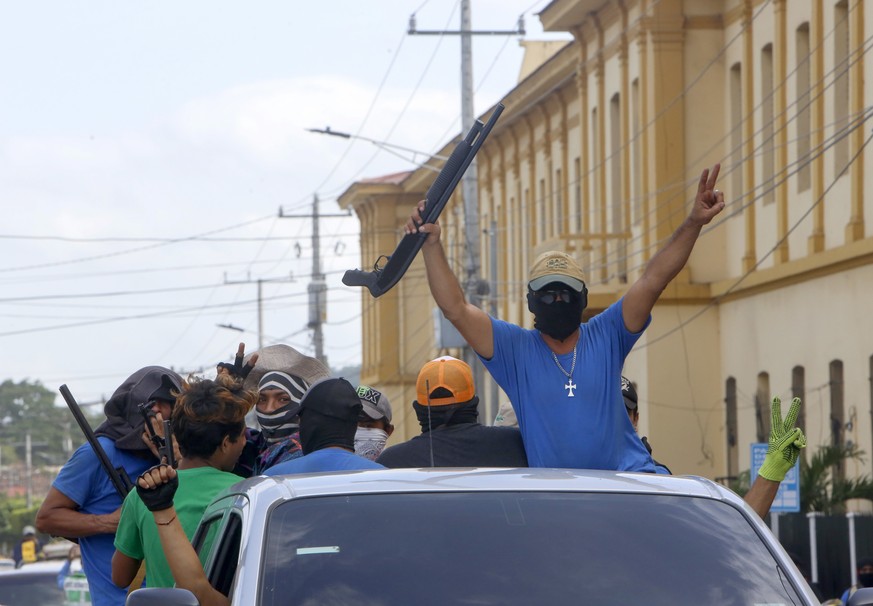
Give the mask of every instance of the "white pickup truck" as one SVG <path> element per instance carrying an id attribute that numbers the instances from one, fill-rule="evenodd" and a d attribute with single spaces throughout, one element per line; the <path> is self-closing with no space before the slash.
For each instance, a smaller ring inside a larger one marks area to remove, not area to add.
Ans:
<path id="1" fill-rule="evenodd" d="M 193 542 L 212 585 L 239 606 L 333 605 L 484 605 L 597 604 L 791 606 L 818 604 L 815 596 L 788 556 L 756 514 L 736 494 L 704 478 L 559 469 L 434 469 L 370 471 L 248 479 L 218 497 L 207 509 Z M 128 596 L 128 606 L 198 604 L 191 593 L 181 589 L 141 590 Z M 853 596 L 857 604 L 873 604 L 869 589 Z"/>

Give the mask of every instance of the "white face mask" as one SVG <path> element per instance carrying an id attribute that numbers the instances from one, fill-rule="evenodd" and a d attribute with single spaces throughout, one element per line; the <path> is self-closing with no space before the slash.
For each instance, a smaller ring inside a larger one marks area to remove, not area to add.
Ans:
<path id="1" fill-rule="evenodd" d="M 388 438 L 388 434 L 383 429 L 373 428 L 358 427 L 355 436 L 355 454 L 373 461 L 380 455 Z"/>

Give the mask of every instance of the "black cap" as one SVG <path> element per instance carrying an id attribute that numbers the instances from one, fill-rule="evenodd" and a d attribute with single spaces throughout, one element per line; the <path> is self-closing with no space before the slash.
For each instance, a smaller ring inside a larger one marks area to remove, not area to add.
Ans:
<path id="1" fill-rule="evenodd" d="M 636 391 L 633 385 L 626 377 L 622 376 L 621 379 L 621 390 L 625 405 L 628 410 L 637 410 L 638 406 L 638 399 Z"/>
<path id="2" fill-rule="evenodd" d="M 345 378 L 325 378 L 311 385 L 301 400 L 301 416 L 308 411 L 316 412 L 322 415 L 344 420 L 349 420 L 356 423 L 362 409 L 361 401 L 355 389 Z"/>

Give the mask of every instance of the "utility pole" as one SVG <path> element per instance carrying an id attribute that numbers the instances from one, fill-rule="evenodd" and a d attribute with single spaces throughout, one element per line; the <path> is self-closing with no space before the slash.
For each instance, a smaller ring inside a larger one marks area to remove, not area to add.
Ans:
<path id="1" fill-rule="evenodd" d="M 257 291 L 258 345 L 258 350 L 263 349 L 263 298 L 262 287 L 264 282 L 290 282 L 294 281 L 293 274 L 287 277 L 271 278 L 260 278 L 253 281 L 250 276 L 245 280 L 228 280 L 225 273 L 224 284 L 246 284 L 257 283 Z M 218 325 L 225 328 L 229 328 L 235 330 L 240 330 L 230 325 Z"/>
<path id="2" fill-rule="evenodd" d="M 33 489 L 32 478 L 32 445 L 31 432 L 28 430 L 25 436 L 26 478 L 26 506 L 29 510 L 32 506 Z"/>
<path id="3" fill-rule="evenodd" d="M 461 0 L 461 21 L 459 30 L 418 30 L 414 13 L 410 18 L 408 31 L 408 35 L 459 35 L 461 40 L 461 101 L 462 135 L 469 131 L 475 120 L 472 55 L 472 37 L 478 35 L 494 36 L 507 35 L 524 35 L 525 31 L 523 15 L 519 17 L 516 30 L 472 30 L 470 0 Z M 480 237 L 476 161 L 474 157 L 462 179 L 461 188 L 464 203 L 465 260 L 465 292 L 472 303 L 480 306 Z"/>
<path id="4" fill-rule="evenodd" d="M 327 301 L 326 293 L 327 289 L 326 280 L 321 268 L 320 241 L 320 222 L 321 218 L 346 217 L 351 216 L 351 212 L 331 214 L 321 214 L 318 208 L 319 200 L 317 194 L 313 194 L 312 213 L 308 215 L 286 215 L 281 207 L 279 213 L 279 218 L 310 218 L 312 222 L 312 270 L 308 287 L 309 301 L 309 310 L 307 327 L 313 331 L 313 342 L 316 359 L 328 366 L 324 353 L 323 330 L 323 325 L 326 321 Z"/>
<path id="5" fill-rule="evenodd" d="M 461 21 L 459 30 L 418 30 L 414 13 L 410 18 L 408 35 L 459 35 L 461 40 L 461 97 L 462 137 L 473 126 L 475 119 L 472 56 L 472 36 L 477 35 L 497 36 L 504 35 L 525 35 L 523 15 L 519 17 L 516 30 L 472 30 L 470 0 L 461 0 Z M 461 188 L 464 204 L 465 268 L 464 288 L 468 301 L 477 306 L 482 307 L 482 285 L 480 275 L 480 240 L 477 167 L 475 157 L 461 180 Z M 474 378 L 478 390 L 482 384 L 483 373 L 481 364 L 477 363 L 471 348 L 468 346 L 464 348 L 464 356 L 474 371 Z"/>
<path id="6" fill-rule="evenodd" d="M 32 507 L 33 495 L 33 460 L 32 455 L 33 447 L 43 447 L 47 445 L 45 442 L 32 442 L 32 435 L 30 430 L 26 430 L 24 442 L 17 442 L 12 444 L 15 446 L 24 446 L 25 460 L 25 475 L 26 497 L 26 506 L 28 509 Z"/>
<path id="7" fill-rule="evenodd" d="M 320 253 L 320 242 L 318 196 L 314 193 L 312 211 L 312 231 L 313 247 L 311 280 L 308 286 L 309 300 L 309 318 L 308 327 L 313 330 L 313 341 L 315 352 L 315 357 L 326 364 L 323 348 L 323 336 L 322 325 L 326 319 L 326 286 L 325 277 L 321 270 Z"/>

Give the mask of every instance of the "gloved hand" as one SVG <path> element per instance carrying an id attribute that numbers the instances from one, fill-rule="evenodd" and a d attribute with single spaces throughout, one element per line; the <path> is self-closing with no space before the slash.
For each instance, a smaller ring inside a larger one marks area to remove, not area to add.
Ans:
<path id="1" fill-rule="evenodd" d="M 245 344 L 240 342 L 233 365 L 227 362 L 221 362 L 217 364 L 217 375 L 228 374 L 233 378 L 244 380 L 250 373 L 256 364 L 258 357 L 257 353 L 252 355 L 248 363 L 243 364 L 245 352 Z"/>
<path id="2" fill-rule="evenodd" d="M 784 422 L 781 413 L 781 402 L 778 397 L 774 397 L 771 406 L 771 432 L 769 438 L 769 447 L 764 462 L 759 471 L 759 475 L 766 479 L 777 482 L 781 482 L 790 469 L 794 466 L 799 456 L 801 449 L 806 447 L 806 438 L 801 429 L 795 426 L 801 403 L 800 398 L 794 398 Z"/>
<path id="3" fill-rule="evenodd" d="M 139 476 L 136 483 L 136 490 L 142 501 L 150 511 L 161 511 L 173 507 L 173 497 L 178 487 L 178 479 L 175 469 L 166 464 L 161 464 L 148 469 Z"/>

